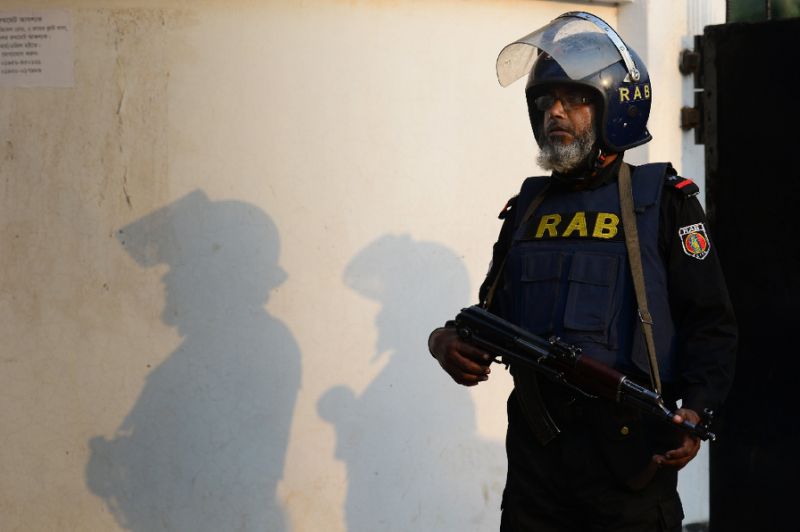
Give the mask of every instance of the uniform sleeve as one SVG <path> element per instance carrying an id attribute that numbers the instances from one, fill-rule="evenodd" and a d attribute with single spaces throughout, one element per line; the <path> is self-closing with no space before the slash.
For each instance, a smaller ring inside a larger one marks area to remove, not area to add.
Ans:
<path id="1" fill-rule="evenodd" d="M 718 256 L 703 210 L 695 196 L 677 188 L 666 185 L 660 213 L 660 248 L 667 266 L 669 302 L 677 333 L 677 346 L 678 366 L 681 377 L 680 392 L 684 407 L 702 413 L 704 408 L 715 410 L 722 404 L 730 388 L 733 378 L 737 340 L 737 326 Z"/>

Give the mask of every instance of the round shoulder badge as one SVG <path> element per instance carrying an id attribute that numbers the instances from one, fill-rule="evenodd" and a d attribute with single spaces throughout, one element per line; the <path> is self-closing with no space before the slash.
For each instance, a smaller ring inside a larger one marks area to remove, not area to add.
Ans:
<path id="1" fill-rule="evenodd" d="M 684 253 L 691 257 L 701 260 L 707 256 L 710 250 L 711 245 L 709 240 L 703 223 L 699 223 L 687 226 L 679 228 L 679 235 Z"/>

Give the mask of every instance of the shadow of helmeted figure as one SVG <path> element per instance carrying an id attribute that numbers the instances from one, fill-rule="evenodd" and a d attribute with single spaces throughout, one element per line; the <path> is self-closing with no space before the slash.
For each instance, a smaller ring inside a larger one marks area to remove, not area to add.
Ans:
<path id="1" fill-rule="evenodd" d="M 352 259 L 344 273 L 344 282 L 358 293 L 383 304 L 377 317 L 378 341 L 370 363 L 378 363 L 382 357 L 390 357 L 383 370 L 359 396 L 343 385 L 328 390 L 317 403 L 320 415 L 335 426 L 337 433 L 336 456 L 346 464 L 348 483 L 345 513 L 349 532 L 426 530 L 455 531 L 487 529 L 486 519 L 491 521 L 498 512 L 497 508 L 486 508 L 490 501 L 486 479 L 504 468 L 503 446 L 477 437 L 474 406 L 467 389 L 454 383 L 427 352 L 426 340 L 430 330 L 456 313 L 469 299 L 469 281 L 463 262 L 449 249 L 436 243 L 414 241 L 410 237 L 387 235 L 373 242 Z"/>
<path id="2" fill-rule="evenodd" d="M 278 265 L 279 241 L 276 227 L 265 213 L 251 204 L 235 201 L 209 201 L 203 192 L 196 191 L 118 231 L 119 242 L 137 263 L 145 268 L 165 263 L 170 268 L 163 278 L 167 299 L 162 315 L 164 323 L 176 327 L 183 339 L 181 345 L 150 373 L 138 400 L 111 440 L 97 436 L 90 441 L 91 455 L 87 468 L 87 483 L 93 492 L 104 499 L 121 526 L 137 532 L 172 531 L 214 532 L 227 531 L 286 531 L 285 513 L 276 499 L 276 487 L 282 477 L 290 425 L 300 381 L 300 352 L 288 329 L 263 309 L 270 292 L 287 278 Z"/>

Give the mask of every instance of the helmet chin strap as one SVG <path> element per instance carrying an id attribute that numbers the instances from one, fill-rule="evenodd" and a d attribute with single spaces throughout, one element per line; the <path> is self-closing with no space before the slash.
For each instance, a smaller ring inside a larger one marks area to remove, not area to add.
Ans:
<path id="1" fill-rule="evenodd" d="M 600 147 L 595 147 L 596 154 L 592 166 L 592 175 L 596 174 L 597 172 L 605 166 L 608 154 L 604 153 Z"/>

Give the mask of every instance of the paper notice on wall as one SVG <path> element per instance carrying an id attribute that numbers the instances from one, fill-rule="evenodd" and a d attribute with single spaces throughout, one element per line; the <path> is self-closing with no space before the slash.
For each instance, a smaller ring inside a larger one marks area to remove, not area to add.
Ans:
<path id="1" fill-rule="evenodd" d="M 70 12 L 63 10 L 46 10 L 42 11 L 21 10 L 17 11 L 0 11 L 0 87 L 71 87 L 74 83 L 72 30 Z"/>

